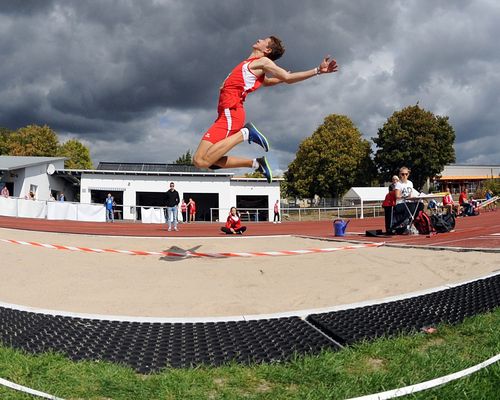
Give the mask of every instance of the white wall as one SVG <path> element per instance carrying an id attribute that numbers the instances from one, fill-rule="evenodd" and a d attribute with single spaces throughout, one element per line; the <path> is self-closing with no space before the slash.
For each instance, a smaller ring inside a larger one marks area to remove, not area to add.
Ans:
<path id="1" fill-rule="evenodd" d="M 169 183 L 174 181 L 176 189 L 182 199 L 184 193 L 219 193 L 219 207 L 221 211 L 221 215 L 225 215 L 225 211 L 236 204 L 236 195 L 253 195 L 268 196 L 269 204 L 269 215 L 272 219 L 274 202 L 280 198 L 279 181 L 268 184 L 264 181 L 245 181 L 231 180 L 229 176 L 221 176 L 183 175 L 179 176 L 161 175 L 108 175 L 87 173 L 83 172 L 81 179 L 81 189 L 80 198 L 82 203 L 91 203 L 91 190 L 123 191 L 123 202 L 124 206 L 123 219 L 135 219 L 136 192 L 166 192 L 169 188 Z"/>
<path id="2" fill-rule="evenodd" d="M 233 179 L 230 186 L 230 201 L 224 205 L 220 205 L 221 208 L 227 208 L 227 212 L 229 212 L 229 208 L 236 205 L 236 197 L 240 195 L 268 196 L 269 219 L 272 220 L 274 213 L 274 205 L 276 201 L 280 199 L 280 185 L 278 180 L 270 184 L 264 181 L 241 181 Z M 221 209 L 221 219 L 225 212 L 225 211 Z"/>
<path id="3" fill-rule="evenodd" d="M 46 172 L 47 164 L 40 164 L 42 165 L 31 166 L 24 168 L 24 173 L 21 190 L 18 197 L 23 197 L 29 193 L 31 185 L 36 185 L 35 198 L 38 200 L 48 200 L 49 184 L 48 176 Z M 20 179 L 22 174 L 18 173 L 19 179 Z"/>
<path id="4" fill-rule="evenodd" d="M 229 185 L 229 176 L 198 176 L 185 175 L 181 176 L 157 175 L 107 175 L 82 173 L 81 182 L 81 203 L 90 203 L 91 199 L 91 190 L 105 190 L 110 191 L 114 190 L 123 191 L 123 202 L 124 206 L 123 215 L 123 219 L 135 219 L 134 207 L 136 206 L 136 192 L 146 192 L 165 193 L 169 188 L 169 183 L 174 181 L 176 189 L 182 199 L 184 192 L 219 193 L 219 207 L 223 207 L 223 204 L 229 204 L 229 196 L 230 198 Z"/>
<path id="5" fill-rule="evenodd" d="M 16 170 L 10 171 L 14 176 L 12 180 L 14 184 L 14 191 L 13 196 L 23 198 L 29 193 L 31 185 L 37 185 L 37 190 L 34 197 L 38 200 L 48 200 L 51 189 L 62 191 L 68 187 L 63 180 L 47 175 L 47 168 L 49 163 L 42 164 L 31 166 Z M 64 168 L 64 159 L 53 163 L 57 170 Z"/>

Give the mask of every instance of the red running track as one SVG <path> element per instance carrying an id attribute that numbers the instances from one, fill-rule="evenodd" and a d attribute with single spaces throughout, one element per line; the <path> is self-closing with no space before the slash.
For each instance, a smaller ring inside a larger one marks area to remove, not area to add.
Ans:
<path id="1" fill-rule="evenodd" d="M 384 218 L 372 218 L 351 220 L 348 226 L 345 239 L 349 240 L 378 242 L 383 241 L 389 244 L 414 245 L 441 247 L 483 248 L 494 249 L 500 249 L 500 212 L 496 211 L 484 212 L 478 216 L 457 218 L 455 231 L 430 236 L 422 235 L 406 235 L 375 237 L 366 237 L 364 234 L 366 230 L 384 229 Z M 126 222 L 104 223 L 32 219 L 0 216 L 0 227 L 15 229 L 37 231 L 114 236 L 165 237 L 208 237 L 225 236 L 220 230 L 221 223 L 203 223 L 179 224 L 179 232 L 167 232 L 166 225 L 154 224 L 143 224 L 139 222 Z M 248 229 L 244 236 L 289 235 L 301 235 L 329 239 L 334 239 L 333 223 L 329 221 L 308 221 L 306 222 L 284 222 L 280 224 L 274 224 L 269 222 L 253 223 L 247 223 Z"/>

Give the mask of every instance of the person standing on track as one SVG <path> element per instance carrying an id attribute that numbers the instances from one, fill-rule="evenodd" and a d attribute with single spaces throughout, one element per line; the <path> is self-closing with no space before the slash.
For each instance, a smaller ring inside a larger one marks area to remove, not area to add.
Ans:
<path id="1" fill-rule="evenodd" d="M 336 61 L 327 55 L 318 66 L 310 70 L 298 72 L 288 72 L 273 62 L 283 55 L 285 50 L 280 39 L 274 36 L 263 39 L 259 39 L 253 44 L 250 56 L 235 67 L 223 82 L 220 91 L 218 107 L 218 116 L 215 122 L 205 133 L 193 157 L 193 162 L 196 167 L 213 169 L 246 167 L 255 169 L 263 174 L 269 183 L 272 182 L 272 171 L 265 157 L 250 159 L 235 157 L 226 155 L 230 150 L 243 141 L 253 142 L 263 147 L 266 153 L 269 149 L 269 144 L 265 136 L 251 123 L 245 124 L 245 112 L 243 104 L 247 95 L 262 86 L 271 86 L 282 83 L 296 83 L 318 75 L 337 71 L 338 67 Z"/>
<path id="2" fill-rule="evenodd" d="M 184 199 L 181 200 L 181 204 L 180 206 L 182 218 L 184 223 L 189 223 L 187 208 L 187 205 Z"/>
<path id="3" fill-rule="evenodd" d="M 172 223 L 173 223 L 175 231 L 178 231 L 178 206 L 180 199 L 179 193 L 175 190 L 175 186 L 174 182 L 170 182 L 170 187 L 166 194 L 166 207 L 167 215 L 168 231 L 172 231 Z"/>
<path id="4" fill-rule="evenodd" d="M 274 205 L 274 214 L 273 223 L 281 223 L 280 218 L 279 200 L 276 200 L 275 204 Z"/>
<path id="5" fill-rule="evenodd" d="M 188 221 L 193 222 L 195 222 L 196 218 L 196 202 L 191 198 L 189 198 L 189 203 L 188 201 L 187 206 L 189 210 L 189 214 Z"/>

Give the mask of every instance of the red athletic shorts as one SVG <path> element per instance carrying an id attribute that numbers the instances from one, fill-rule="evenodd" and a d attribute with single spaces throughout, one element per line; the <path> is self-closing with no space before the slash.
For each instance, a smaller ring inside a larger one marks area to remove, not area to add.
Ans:
<path id="1" fill-rule="evenodd" d="M 241 105 L 235 108 L 225 109 L 219 109 L 218 117 L 210 128 L 207 130 L 202 139 L 210 142 L 214 144 L 240 131 L 245 122 L 245 110 Z"/>

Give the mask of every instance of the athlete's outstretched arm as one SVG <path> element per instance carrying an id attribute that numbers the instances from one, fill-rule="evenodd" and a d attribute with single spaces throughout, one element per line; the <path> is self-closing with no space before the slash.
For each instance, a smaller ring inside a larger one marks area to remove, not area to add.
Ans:
<path id="1" fill-rule="evenodd" d="M 290 84 L 299 82 L 320 74 L 335 72 L 339 69 L 334 59 L 330 60 L 330 56 L 326 56 L 318 66 L 310 70 L 298 72 L 289 72 L 280 67 L 271 60 L 267 58 L 262 58 L 260 65 L 259 65 L 266 74 L 272 75 L 272 77 L 265 78 L 264 83 L 265 86 L 272 86 L 281 83 L 286 83 Z"/>

